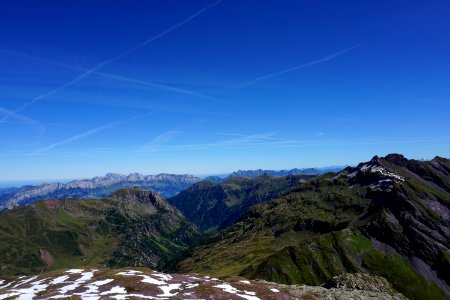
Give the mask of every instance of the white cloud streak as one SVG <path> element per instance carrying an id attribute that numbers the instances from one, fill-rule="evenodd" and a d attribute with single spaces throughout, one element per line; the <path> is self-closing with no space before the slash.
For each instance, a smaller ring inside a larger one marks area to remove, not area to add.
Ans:
<path id="1" fill-rule="evenodd" d="M 203 94 L 192 90 L 180 88 L 173 86 L 165 84 L 147 81 L 142 80 L 133 78 L 127 76 L 123 76 L 100 71 L 96 71 L 92 73 L 106 78 L 107 78 L 129 83 L 137 84 L 151 88 L 157 89 L 169 92 L 182 94 L 186 95 L 200 98 L 208 100 L 215 102 L 223 102 L 223 100 L 217 98 L 212 96 Z M 18 56 L 45 63 L 54 65 L 65 68 L 83 72 L 87 72 L 89 69 L 84 68 L 54 61 L 29 55 L 24 53 L 19 52 L 10 50 L 0 49 L 0 52 L 10 55 Z"/>
<path id="2" fill-rule="evenodd" d="M 154 152 L 158 150 L 159 148 L 173 140 L 174 138 L 184 132 L 177 130 L 169 130 L 155 137 L 148 143 L 147 144 L 136 149 L 136 152 Z"/>
<path id="3" fill-rule="evenodd" d="M 360 146 L 366 145 L 380 145 L 417 144 L 429 144 L 431 143 L 442 144 L 442 141 L 448 140 L 450 137 L 446 136 L 430 138 L 426 137 L 399 138 L 385 139 L 360 139 L 348 140 L 344 139 L 314 140 L 284 140 L 268 137 L 275 140 L 271 141 L 264 137 L 264 134 L 247 135 L 247 140 L 231 139 L 208 143 L 168 145 L 161 145 L 152 148 L 151 152 L 186 151 L 207 150 L 217 148 L 225 149 L 226 148 L 252 148 L 271 147 L 282 148 L 291 147 L 295 148 L 322 147 Z M 146 153 L 135 147 L 103 147 L 101 148 L 95 148 L 79 150 L 63 150 L 53 149 L 41 154 L 56 155 L 78 155 L 85 154 L 108 155 L 127 154 L 139 152 Z M 29 153 L 24 150 L 14 150 L 1 153 L 4 155 L 20 156 Z M 257 136 L 260 138 L 248 138 L 252 136 Z"/>
<path id="4" fill-rule="evenodd" d="M 192 144 L 178 145 L 171 145 L 173 146 L 164 145 L 167 143 L 166 139 L 172 140 L 175 135 L 179 133 L 175 131 L 168 131 L 157 137 L 150 143 L 150 147 L 146 145 L 137 149 L 136 152 L 153 152 L 171 150 L 197 150 L 221 147 L 234 147 L 245 146 L 264 145 L 270 143 L 271 140 L 282 141 L 286 140 L 277 139 L 273 137 L 277 134 L 273 132 L 266 133 L 249 135 L 241 134 L 236 134 L 220 133 L 220 135 L 232 136 L 236 138 L 227 139 L 209 143 Z M 161 141 L 165 141 L 162 144 Z"/>
<path id="5" fill-rule="evenodd" d="M 111 123 L 95 128 L 86 131 L 70 137 L 58 142 L 52 144 L 44 148 L 38 150 L 30 154 L 32 156 L 37 155 L 41 153 L 46 152 L 60 146 L 74 142 L 88 137 L 99 133 L 108 129 L 114 128 L 122 123 L 123 122 L 119 121 Z"/>
<path id="6" fill-rule="evenodd" d="M 44 152 L 47 152 L 62 145 L 68 144 L 88 137 L 97 134 L 101 132 L 115 127 L 120 125 L 124 123 L 124 121 L 117 121 L 108 124 L 91 129 L 73 136 L 59 142 L 54 143 L 44 148 L 38 150 L 28 155 L 32 156 L 40 154 Z M 142 117 L 150 116 L 156 112 L 151 111 L 149 112 L 135 115 L 130 117 L 125 121 L 133 121 Z"/>
<path id="7" fill-rule="evenodd" d="M 231 88 L 241 88 L 249 86 L 259 82 L 265 80 L 285 74 L 291 72 L 306 68 L 308 67 L 327 62 L 344 54 L 350 51 L 360 47 L 362 45 L 357 45 L 350 47 L 316 60 L 300 65 L 292 67 L 273 73 L 272 73 L 258 77 L 249 81 L 244 82 L 236 85 Z"/>
<path id="8" fill-rule="evenodd" d="M 32 127 L 37 131 L 41 133 L 45 131 L 45 127 L 38 121 L 34 119 L 25 116 L 16 112 L 12 111 L 9 110 L 3 107 L 0 107 L 0 114 L 4 115 L 4 118 L 11 118 L 16 119 L 18 124 L 23 124 L 28 125 Z M 0 120 L 0 123 L 6 123 L 7 121 Z"/>
<path id="9" fill-rule="evenodd" d="M 109 64 L 110 64 L 118 60 L 135 52 L 145 46 L 161 38 L 174 31 L 180 27 L 188 23 L 208 10 L 222 2 L 222 0 L 217 0 L 198 11 L 180 22 L 157 34 L 141 43 L 137 44 L 126 51 L 119 54 L 109 59 L 105 60 L 89 69 L 86 70 L 82 73 L 73 79 L 66 83 L 56 88 L 32 98 L 30 101 L 26 102 L 18 109 L 14 112 L 21 112 L 29 106 L 39 101 L 55 94 L 77 83 L 88 76 Z"/>

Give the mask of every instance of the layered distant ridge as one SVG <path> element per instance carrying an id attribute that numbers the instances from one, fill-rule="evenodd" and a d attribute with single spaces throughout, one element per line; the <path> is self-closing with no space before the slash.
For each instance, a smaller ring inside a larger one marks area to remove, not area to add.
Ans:
<path id="1" fill-rule="evenodd" d="M 109 173 L 102 177 L 95 177 L 91 179 L 75 180 L 68 183 L 54 183 L 42 184 L 38 186 L 26 186 L 8 193 L 0 194 L 0 210 L 7 209 L 32 203 L 39 200 L 53 198 L 100 198 L 105 197 L 117 190 L 123 188 L 130 188 L 137 187 L 143 189 L 153 190 L 159 193 L 164 197 L 170 197 L 189 187 L 200 179 L 192 175 L 175 175 L 171 174 L 145 175 L 134 173 L 127 175 Z"/>

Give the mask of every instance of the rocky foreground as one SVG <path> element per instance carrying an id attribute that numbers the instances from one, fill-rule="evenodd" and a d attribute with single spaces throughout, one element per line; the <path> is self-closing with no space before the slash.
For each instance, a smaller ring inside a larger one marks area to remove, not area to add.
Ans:
<path id="1" fill-rule="evenodd" d="M 384 278 L 370 276 L 362 274 L 348 274 L 333 278 L 325 287 L 300 286 L 296 285 L 284 285 L 261 281 L 251 281 L 238 277 L 216 277 L 193 274 L 192 275 L 170 274 L 161 273 L 142 268 L 124 269 L 101 269 L 81 268 L 61 270 L 35 276 L 25 276 L 0 280 L 0 299 L 144 299 L 246 299 L 250 300 L 267 299 L 397 299 L 402 300 L 406 298 L 393 290 Z"/>

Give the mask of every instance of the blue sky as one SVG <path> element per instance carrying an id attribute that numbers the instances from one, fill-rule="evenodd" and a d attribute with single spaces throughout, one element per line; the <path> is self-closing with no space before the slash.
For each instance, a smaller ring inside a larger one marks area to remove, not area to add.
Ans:
<path id="1" fill-rule="evenodd" d="M 204 174 L 221 173 L 239 169 L 270 168 L 274 169 L 352 164 L 392 152 L 402 153 L 411 158 L 431 158 L 437 155 L 449 157 L 450 147 L 450 1 L 370 1 L 216 0 L 65 1 L 17 1 L 2 5 L 0 13 L 0 180 L 90 177 L 108 172 L 153 174 L 162 172 Z"/>

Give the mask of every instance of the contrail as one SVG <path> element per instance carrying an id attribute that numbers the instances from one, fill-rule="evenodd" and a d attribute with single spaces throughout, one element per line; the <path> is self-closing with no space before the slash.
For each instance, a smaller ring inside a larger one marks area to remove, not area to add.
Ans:
<path id="1" fill-rule="evenodd" d="M 103 131 L 114 127 L 122 123 L 123 122 L 119 121 L 117 122 L 109 123 L 109 124 L 92 129 L 73 136 L 59 142 L 57 142 L 46 147 L 36 151 L 30 154 L 32 156 L 36 155 L 40 153 L 45 152 L 59 146 L 63 145 L 82 139 L 96 134 Z"/>
<path id="2" fill-rule="evenodd" d="M 309 67 L 314 65 L 323 63 L 329 61 L 350 51 L 360 47 L 362 45 L 356 45 L 351 47 L 350 47 L 334 53 L 322 58 L 300 65 L 288 68 L 278 72 L 273 73 L 258 77 L 254 79 L 234 86 L 231 88 L 241 88 L 247 86 L 252 85 L 258 82 L 271 78 L 282 75 L 286 73 L 298 70 Z"/>
<path id="3" fill-rule="evenodd" d="M 176 87 L 159 83 L 145 81 L 138 79 L 123 76 L 104 72 L 96 71 L 94 73 L 103 77 L 126 82 L 138 84 L 149 87 L 154 88 L 160 89 L 171 92 L 183 94 L 196 97 L 205 99 L 217 102 L 225 102 L 217 98 L 190 90 Z M 63 63 L 50 60 L 43 58 L 36 57 L 23 53 L 15 51 L 0 49 L 0 52 L 5 54 L 23 57 L 37 61 L 79 71 L 86 72 L 88 71 L 88 69 Z"/>
<path id="4" fill-rule="evenodd" d="M 181 133 L 183 133 L 183 131 L 177 130 L 168 130 L 153 138 L 150 142 L 143 146 L 142 146 L 135 151 L 138 152 L 153 152 L 162 146 L 168 143 Z"/>
<path id="5" fill-rule="evenodd" d="M 21 111 L 25 109 L 29 106 L 45 98 L 65 89 L 70 86 L 78 82 L 91 74 L 96 72 L 103 67 L 116 61 L 128 55 L 153 42 L 159 39 L 172 32 L 178 28 L 188 23 L 208 10 L 217 5 L 221 3 L 224 0 L 218 0 L 206 6 L 197 12 L 180 22 L 176 24 L 156 35 L 132 47 L 126 51 L 119 54 L 98 64 L 87 70 L 86 70 L 81 74 L 70 81 L 54 89 L 42 94 L 35 97 L 29 101 L 23 104 L 20 108 L 15 111 L 16 113 Z"/>
<path id="6" fill-rule="evenodd" d="M 6 118 L 12 117 L 20 121 L 20 123 L 32 126 L 34 128 L 38 131 L 41 132 L 45 130 L 45 128 L 41 123 L 34 119 L 27 117 L 16 112 L 14 112 L 2 107 L 0 107 L 0 114 L 4 114 Z M 0 121 L 0 123 L 3 123 L 7 121 L 5 121 Z"/>
<path id="7" fill-rule="evenodd" d="M 65 139 L 65 140 L 52 144 L 44 148 L 38 150 L 28 155 L 32 156 L 36 155 L 40 153 L 45 152 L 59 146 L 67 144 L 99 133 L 105 130 L 113 128 L 122 124 L 127 121 L 132 121 L 142 117 L 148 116 L 153 114 L 156 112 L 153 111 L 149 112 L 135 115 L 125 120 L 121 120 L 114 122 L 98 127 L 91 129 L 73 136 Z"/>
<path id="8" fill-rule="evenodd" d="M 155 152 L 160 151 L 197 150 L 203 150 L 218 147 L 261 147 L 265 146 L 269 147 L 300 147 L 304 148 L 308 147 L 339 146 L 373 145 L 403 144 L 436 143 L 440 143 L 444 140 L 448 140 L 450 136 L 444 136 L 431 139 L 427 137 L 414 137 L 402 140 L 401 138 L 391 139 L 371 139 L 349 140 L 341 139 L 319 140 L 294 140 L 283 142 L 264 141 L 259 139 L 252 141 L 239 141 L 225 140 L 216 142 L 201 144 L 158 145 L 151 150 Z M 71 155 L 83 153 L 96 153 L 100 154 L 111 153 L 119 153 L 144 152 L 142 149 L 133 147 L 104 147 L 100 148 L 92 148 L 88 150 L 85 149 L 81 150 L 54 151 L 50 152 L 52 155 L 56 154 Z M 20 155 L 27 154 L 26 150 L 13 150 L 9 151 L 3 151 L 1 155 Z M 31 156 L 39 154 L 39 153 L 27 153 Z"/>

